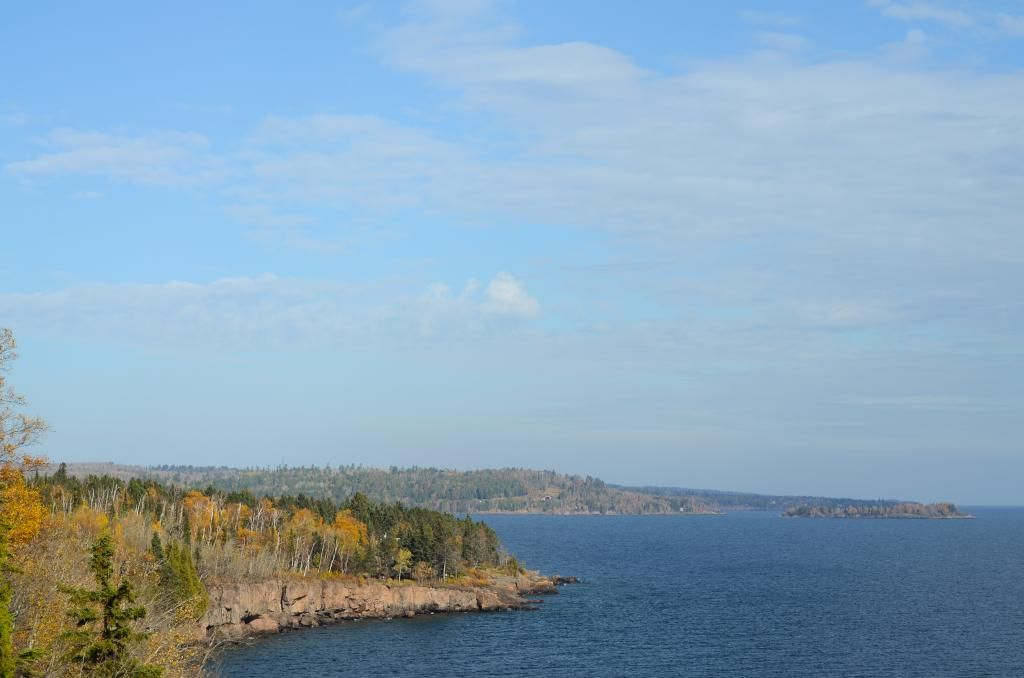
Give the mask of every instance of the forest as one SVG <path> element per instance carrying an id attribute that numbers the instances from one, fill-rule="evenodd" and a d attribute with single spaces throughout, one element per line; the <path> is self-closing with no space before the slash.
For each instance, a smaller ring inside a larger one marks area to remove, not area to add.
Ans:
<path id="1" fill-rule="evenodd" d="M 151 632 L 137 646 L 139 664 L 177 666 L 185 676 L 201 659 L 202 647 L 193 643 L 194 623 L 206 610 L 205 586 L 212 582 L 250 581 L 284 575 L 369 578 L 457 584 L 484 568 L 519 569 L 519 564 L 501 552 L 496 534 L 484 523 L 424 509 L 372 501 L 357 493 L 342 503 L 300 495 L 258 498 L 248 492 L 185 489 L 146 480 L 93 476 L 79 480 L 61 469 L 51 476 L 10 474 L 4 488 L 3 513 L 15 527 L 7 532 L 15 553 L 8 576 L 12 592 L 9 608 L 14 620 L 12 650 L 20 659 L 18 675 L 66 675 L 73 648 L 74 618 L 53 591 L 85 586 L 90 578 L 89 559 L 97 540 L 107 538 L 112 557 L 133 587 Z"/>
<path id="2" fill-rule="evenodd" d="M 44 420 L 22 413 L 26 401 L 6 383 L 6 372 L 16 353 L 11 332 L 0 329 L 0 676 L 119 676 L 140 678 L 199 675 L 209 650 L 197 623 L 209 604 L 206 587 L 214 583 L 253 581 L 275 577 L 311 577 L 383 580 L 399 586 L 409 580 L 443 586 L 472 583 L 497 570 L 511 574 L 522 571 L 517 561 L 502 552 L 496 533 L 484 523 L 419 507 L 372 500 L 357 492 L 341 501 L 302 493 L 274 495 L 163 483 L 156 480 L 95 475 L 79 478 L 60 465 L 51 474 L 45 461 L 26 452 L 48 429 Z"/>
<path id="3" fill-rule="evenodd" d="M 252 467 L 244 468 L 159 465 L 151 467 L 79 462 L 68 468 L 78 476 L 103 473 L 123 477 L 147 477 L 182 486 L 209 486 L 228 491 L 246 491 L 271 495 L 300 492 L 310 496 L 341 500 L 359 491 L 378 501 L 399 501 L 407 505 L 458 513 L 517 512 L 566 514 L 581 513 L 616 514 L 672 514 L 699 515 L 724 511 L 749 510 L 781 511 L 802 506 L 869 509 L 891 507 L 904 502 L 891 499 L 860 499 L 797 495 L 774 495 L 716 490 L 655 486 L 632 487 L 607 483 L 598 478 L 540 470 L 509 468 L 462 471 L 422 467 L 381 469 L 354 465 Z"/>
<path id="4" fill-rule="evenodd" d="M 699 514 L 713 512 L 711 503 L 693 496 L 660 496 L 613 486 L 593 477 L 558 473 L 554 471 L 511 468 L 461 471 L 423 467 L 378 469 L 354 465 L 251 467 L 247 468 L 174 466 L 139 467 L 96 464 L 73 464 L 68 468 L 78 476 L 93 472 L 152 478 L 182 486 L 209 486 L 228 491 L 250 491 L 257 495 L 302 494 L 340 501 L 358 491 L 378 501 L 395 502 L 453 513 L 521 512 L 565 514 L 584 513 L 611 514 Z"/>

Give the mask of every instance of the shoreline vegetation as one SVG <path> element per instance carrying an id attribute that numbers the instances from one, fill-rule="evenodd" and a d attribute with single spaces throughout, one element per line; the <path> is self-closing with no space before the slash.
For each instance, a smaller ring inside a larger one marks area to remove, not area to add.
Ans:
<path id="1" fill-rule="evenodd" d="M 852 506 L 862 513 L 914 503 L 891 499 L 862 499 L 796 495 L 766 495 L 743 492 L 656 486 L 631 487 L 606 483 L 599 478 L 559 473 L 554 471 L 508 468 L 463 471 L 420 467 L 384 469 L 351 465 L 316 467 L 287 466 L 235 468 L 161 465 L 150 467 L 95 462 L 66 464 L 66 473 L 82 478 L 92 475 L 106 475 L 126 480 L 132 478 L 150 479 L 174 486 L 212 488 L 228 492 L 250 492 L 257 496 L 300 495 L 342 502 L 358 492 L 375 500 L 461 515 L 514 514 L 595 515 L 720 515 L 727 511 L 758 510 L 782 512 L 799 507 L 817 507 L 822 511 L 838 512 Z"/>
<path id="2" fill-rule="evenodd" d="M 106 476 L 75 477 L 61 464 L 54 473 L 17 473 L 26 505 L 34 506 L 35 526 L 19 543 L 13 569 L 9 569 L 13 623 L 12 650 L 20 657 L 19 670 L 6 675 L 43 676 L 94 675 L 81 665 L 102 648 L 116 664 L 110 675 L 143 676 L 199 676 L 211 654 L 226 642 L 261 634 L 365 618 L 409 617 L 421 614 L 535 609 L 541 601 L 533 596 L 553 594 L 559 585 L 576 582 L 573 577 L 547 577 L 526 568 L 502 548 L 495 532 L 483 522 L 423 508 L 374 501 L 358 493 L 343 502 L 297 495 L 255 497 L 252 493 L 178 487 L 136 478 L 127 480 Z M 105 637 L 110 612 L 122 615 L 123 643 L 113 650 Z M 95 569 L 97 548 L 105 555 L 102 573 Z"/>

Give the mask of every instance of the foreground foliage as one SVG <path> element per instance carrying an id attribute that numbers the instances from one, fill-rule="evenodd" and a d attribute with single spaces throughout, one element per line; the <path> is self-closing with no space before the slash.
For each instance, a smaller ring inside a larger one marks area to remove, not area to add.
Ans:
<path id="1" fill-rule="evenodd" d="M 83 673 L 94 676 L 123 676 L 127 678 L 159 678 L 163 672 L 160 667 L 144 664 L 130 654 L 131 647 L 149 635 L 136 630 L 134 622 L 147 616 L 145 607 L 134 605 L 135 595 L 128 580 L 115 581 L 114 572 L 114 546 L 110 533 L 102 533 L 92 545 L 90 567 L 96 579 L 97 588 L 65 588 L 64 592 L 69 596 L 74 606 L 68 613 L 76 627 L 62 634 L 71 647 L 64 658 L 81 665 Z"/>

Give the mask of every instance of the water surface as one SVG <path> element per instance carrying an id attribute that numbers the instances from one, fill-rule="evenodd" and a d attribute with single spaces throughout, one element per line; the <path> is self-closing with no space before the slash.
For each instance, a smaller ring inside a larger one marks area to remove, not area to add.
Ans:
<path id="1" fill-rule="evenodd" d="M 584 584 L 564 588 L 537 612 L 421 616 L 411 620 L 363 621 L 278 635 L 223 653 L 217 667 L 224 677 L 345 675 L 360 676 L 587 676 L 970 677 L 1024 677 L 1024 509 L 973 509 L 975 521 L 841 520 L 784 519 L 773 513 L 736 513 L 718 517 L 599 516 L 486 516 L 508 547 L 533 569 L 580 576 Z"/>

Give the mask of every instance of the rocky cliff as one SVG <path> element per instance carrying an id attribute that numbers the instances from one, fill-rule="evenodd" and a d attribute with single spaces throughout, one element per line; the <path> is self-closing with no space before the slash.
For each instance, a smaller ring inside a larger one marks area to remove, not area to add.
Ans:
<path id="1" fill-rule="evenodd" d="M 271 580 L 260 582 L 209 585 L 210 605 L 200 623 L 203 635 L 212 638 L 239 638 L 262 633 L 274 633 L 287 628 L 313 627 L 343 620 L 394 617 L 439 612 L 495 611 L 513 609 L 528 609 L 537 600 L 529 600 L 529 596 L 557 593 L 557 584 L 573 582 L 573 578 L 547 578 L 532 573 L 515 577 L 496 577 L 484 586 L 430 586 L 411 584 L 362 583 L 349 580 L 304 578 Z"/>

